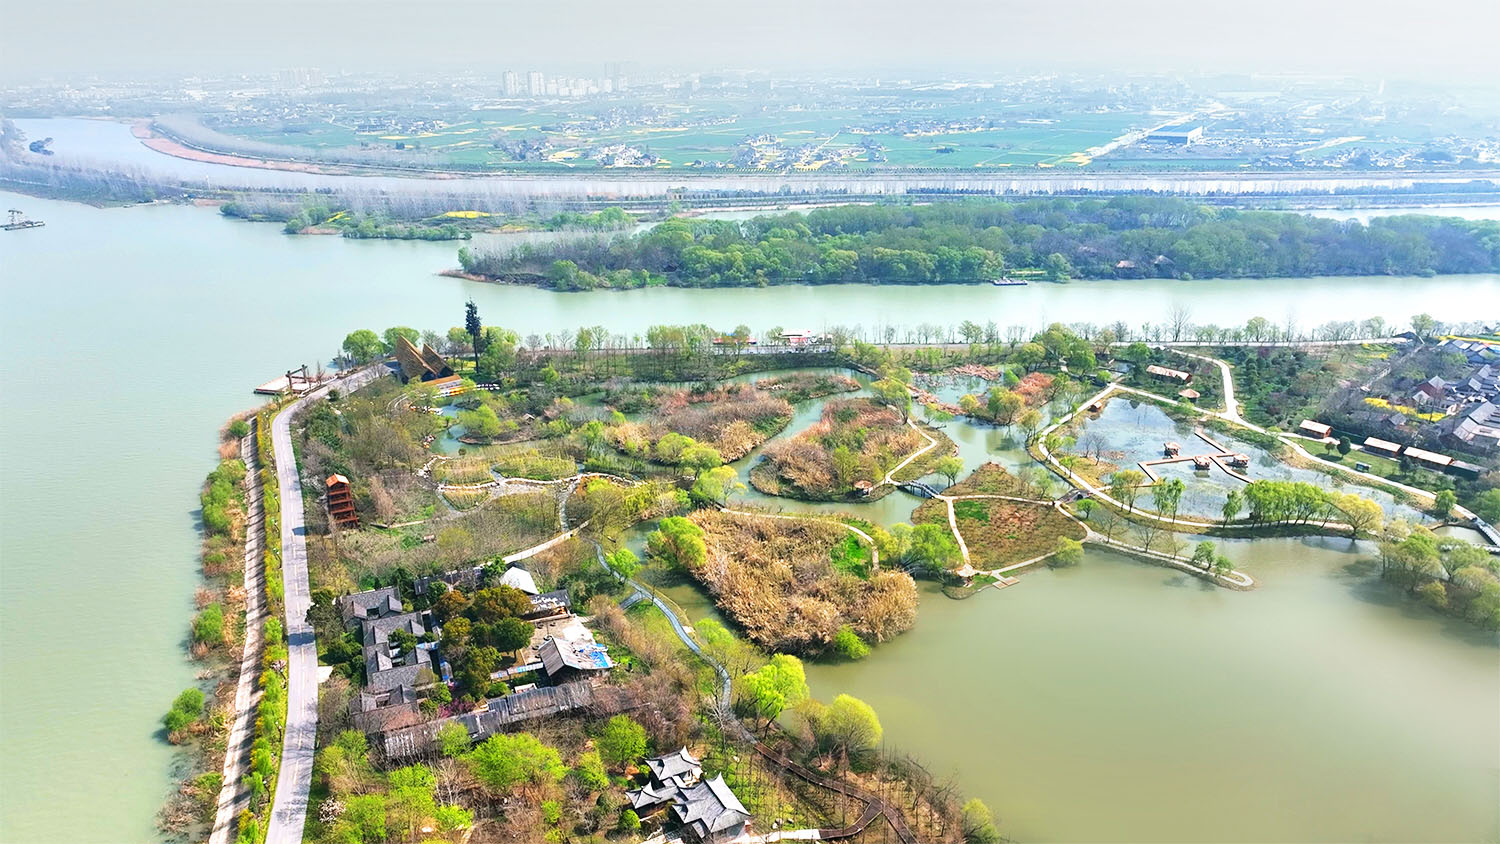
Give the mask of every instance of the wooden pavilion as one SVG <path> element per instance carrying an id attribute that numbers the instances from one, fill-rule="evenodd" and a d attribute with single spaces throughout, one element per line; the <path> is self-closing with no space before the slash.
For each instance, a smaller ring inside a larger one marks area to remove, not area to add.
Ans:
<path id="1" fill-rule="evenodd" d="M 454 374 L 451 368 L 441 354 L 425 343 L 420 349 L 403 336 L 398 336 L 394 353 L 400 367 L 403 383 L 415 379 L 425 382 L 448 377 Z"/>
<path id="2" fill-rule="evenodd" d="M 359 526 L 359 518 L 352 497 L 352 488 L 348 478 L 340 474 L 333 474 L 326 479 L 327 501 L 330 520 L 341 528 L 356 530 Z"/>

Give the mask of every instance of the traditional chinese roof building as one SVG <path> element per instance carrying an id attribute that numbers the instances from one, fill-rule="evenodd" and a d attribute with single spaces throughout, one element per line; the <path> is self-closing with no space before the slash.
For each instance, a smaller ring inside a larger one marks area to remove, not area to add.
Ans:
<path id="1" fill-rule="evenodd" d="M 666 807 L 670 818 L 679 826 L 683 839 L 694 842 L 718 842 L 731 840 L 743 834 L 750 819 L 749 813 L 720 775 L 704 780 L 700 763 L 685 747 L 676 752 L 644 760 L 650 775 L 649 783 L 626 793 L 632 809 L 642 814 L 651 814 Z"/>
<path id="2" fill-rule="evenodd" d="M 340 474 L 332 474 L 326 480 L 327 500 L 330 519 L 341 528 L 353 529 L 359 527 L 359 519 L 352 497 L 352 489 L 348 478 Z"/>

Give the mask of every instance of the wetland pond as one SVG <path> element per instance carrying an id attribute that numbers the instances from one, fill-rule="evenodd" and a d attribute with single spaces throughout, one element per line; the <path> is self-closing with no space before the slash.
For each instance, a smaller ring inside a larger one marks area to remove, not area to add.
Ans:
<path id="1" fill-rule="evenodd" d="M 1006 834 L 1018 841 L 1490 841 L 1500 834 L 1500 653 L 1495 636 L 1414 605 L 1379 580 L 1371 543 L 1314 537 L 1217 541 L 1228 556 L 1261 584 L 1251 593 L 1222 590 L 1191 576 L 1090 547 L 1077 570 L 1029 570 L 1018 585 L 955 601 L 923 582 L 917 625 L 856 664 L 807 664 L 813 695 L 825 700 L 846 692 L 870 702 L 886 727 L 886 744 L 918 757 L 939 778 L 950 776 L 992 806 Z M 1215 451 L 1155 406 L 1115 397 L 1099 419 L 1112 447 L 1144 460 L 1159 456 L 1163 437 L 1180 441 L 1186 454 Z M 992 460 L 1013 471 L 1031 461 L 1007 429 L 957 419 L 945 424 L 967 468 Z M 882 525 L 909 520 L 920 499 L 899 491 L 871 503 L 809 503 L 750 491 L 734 500 L 791 512 L 848 512 Z M 689 578 L 648 568 L 647 575 L 695 621 L 721 617 L 707 594 Z M 1336 488 L 1327 474 L 1292 468 L 1238 441 L 1239 450 L 1255 454 L 1248 475 L 1300 480 Z M 783 438 L 818 419 L 824 399 L 801 403 Z M 1204 515 L 1217 515 L 1224 495 L 1205 486 L 1197 492 Z M 642 557 L 647 526 L 640 526 L 627 543 Z M 759 451 L 735 463 L 743 481 Z M 1384 494 L 1344 484 L 1344 491 Z"/>

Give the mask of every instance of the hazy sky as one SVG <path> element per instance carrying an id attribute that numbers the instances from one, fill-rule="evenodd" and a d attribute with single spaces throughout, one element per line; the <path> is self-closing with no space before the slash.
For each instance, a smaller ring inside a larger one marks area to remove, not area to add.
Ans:
<path id="1" fill-rule="evenodd" d="M 1500 0 L 1067 0 L 633 0 L 297 0 L 4 0 L 0 28 L 0 72 L 12 80 L 53 72 L 179 72 L 262 71 L 291 66 L 360 70 L 472 67 L 477 70 L 595 68 L 607 61 L 638 61 L 642 66 L 711 69 L 948 71 L 1109 69 L 1126 70 L 1243 70 L 1348 73 L 1498 81 L 1496 43 L 1500 36 Z"/>

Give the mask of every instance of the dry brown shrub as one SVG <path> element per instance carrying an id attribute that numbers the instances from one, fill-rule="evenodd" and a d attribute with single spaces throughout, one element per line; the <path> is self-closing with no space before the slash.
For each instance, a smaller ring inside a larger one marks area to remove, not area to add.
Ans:
<path id="1" fill-rule="evenodd" d="M 720 608 L 740 625 L 752 640 L 769 649 L 784 651 L 815 651 L 827 645 L 844 623 L 869 640 L 882 641 L 912 626 L 918 598 L 913 580 L 902 572 L 877 570 L 868 581 L 833 569 L 829 550 L 849 534 L 837 523 L 813 519 L 777 519 L 704 510 L 690 517 L 704 530 L 708 553 L 705 564 L 693 573 L 712 592 Z"/>
<path id="2" fill-rule="evenodd" d="M 378 518 L 384 523 L 388 524 L 394 521 L 397 512 L 394 500 L 380 476 L 376 475 L 370 478 L 369 487 L 370 500 Z"/>
<path id="3" fill-rule="evenodd" d="M 780 440 L 765 451 L 764 456 L 778 476 L 799 489 L 812 491 L 832 488 L 834 476 L 833 462 L 828 451 L 815 443 L 800 436 L 789 440 Z"/>
<path id="4" fill-rule="evenodd" d="M 615 428 L 612 436 L 616 447 L 631 454 L 639 454 L 669 432 L 676 432 L 714 447 L 726 461 L 738 459 L 768 439 L 767 431 L 783 427 L 792 417 L 792 406 L 784 400 L 763 394 L 747 385 L 737 384 L 698 394 L 681 391 L 665 393 L 658 397 L 654 417 L 649 423 L 627 423 Z"/>
<path id="5" fill-rule="evenodd" d="M 868 399 L 833 400 L 825 404 L 821 419 L 794 438 L 773 443 L 765 452 L 766 460 L 752 472 L 751 481 L 763 492 L 779 494 L 781 484 L 787 484 L 803 495 L 814 497 L 835 497 L 851 494 L 857 481 L 876 482 L 903 459 L 926 445 L 926 439 L 909 427 L 895 410 Z M 841 469 L 833 454 L 841 446 L 849 448 L 855 460 Z"/>
<path id="6" fill-rule="evenodd" d="M 593 546 L 582 540 L 573 538 L 526 559 L 525 564 L 539 586 L 543 591 L 549 591 L 555 587 L 561 577 L 595 565 Z"/>
<path id="7" fill-rule="evenodd" d="M 678 671 L 656 671 L 641 677 L 632 685 L 646 705 L 631 714 L 645 728 L 655 747 L 679 747 L 691 743 L 696 725 L 692 708 L 692 697 L 683 693 L 692 680 L 681 662 L 673 662 Z"/>
<path id="8" fill-rule="evenodd" d="M 918 598 L 913 579 L 903 571 L 883 570 L 872 575 L 862 601 L 852 607 L 851 612 L 854 629 L 862 634 L 878 642 L 883 641 L 910 628 L 915 622 L 918 602 Z"/>
<path id="9" fill-rule="evenodd" d="M 652 438 L 646 425 L 638 422 L 627 422 L 609 429 L 609 434 L 612 445 L 619 450 L 632 455 L 638 455 L 648 452 L 652 444 Z"/>

